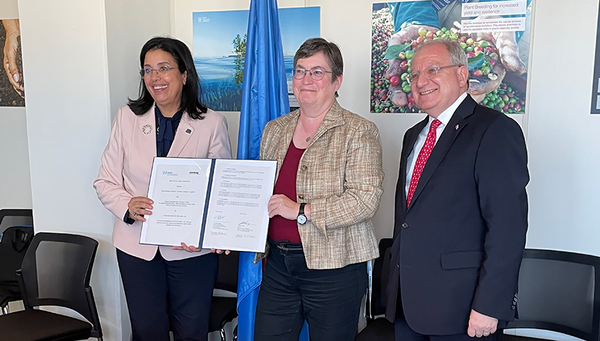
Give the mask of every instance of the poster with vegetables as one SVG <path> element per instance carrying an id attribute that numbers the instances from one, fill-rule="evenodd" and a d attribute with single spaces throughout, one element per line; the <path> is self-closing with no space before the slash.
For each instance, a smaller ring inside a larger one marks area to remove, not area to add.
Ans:
<path id="1" fill-rule="evenodd" d="M 418 113 L 422 111 L 415 105 L 410 86 L 406 78 L 410 72 L 411 62 L 415 49 L 427 40 L 448 39 L 458 42 L 464 50 L 468 58 L 469 80 L 469 94 L 479 103 L 507 114 L 524 114 L 525 110 L 530 27 L 531 0 L 504 0 L 490 1 L 482 0 L 463 3 L 459 0 L 455 0 L 444 6 L 428 1 L 410 1 L 373 4 L 372 19 L 370 111 L 374 113 Z"/>
<path id="2" fill-rule="evenodd" d="M 248 22 L 248 10 L 231 11 L 193 12 L 193 45 L 194 63 L 199 75 L 203 93 L 203 101 L 209 108 L 219 111 L 239 111 L 241 107 L 241 99 L 246 47 L 246 34 Z M 279 18 L 290 102 L 291 107 L 297 106 L 291 87 L 292 78 L 291 71 L 293 67 L 293 56 L 302 43 L 309 38 L 320 37 L 320 7 L 305 7 L 303 8 L 287 8 L 279 9 Z"/>

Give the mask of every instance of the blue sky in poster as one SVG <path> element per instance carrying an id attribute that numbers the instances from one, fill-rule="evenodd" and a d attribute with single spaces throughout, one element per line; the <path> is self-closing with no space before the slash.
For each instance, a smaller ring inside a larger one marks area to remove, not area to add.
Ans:
<path id="1" fill-rule="evenodd" d="M 195 58 L 214 57 L 222 57 L 231 54 L 233 49 L 232 41 L 237 34 L 244 35 L 247 29 L 248 10 L 240 10 L 236 11 L 193 12 L 193 38 L 194 54 Z M 320 7 L 306 7 L 304 8 L 287 8 L 279 10 L 279 17 L 284 54 L 293 55 L 298 47 L 308 38 L 320 36 Z"/>

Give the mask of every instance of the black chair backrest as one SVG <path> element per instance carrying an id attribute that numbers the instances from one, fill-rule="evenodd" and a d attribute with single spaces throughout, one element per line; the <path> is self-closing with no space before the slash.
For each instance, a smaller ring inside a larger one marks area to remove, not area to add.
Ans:
<path id="1" fill-rule="evenodd" d="M 28 231 L 33 231 L 33 213 L 31 209 L 0 209 L 0 306 L 5 307 L 11 301 L 21 300 L 20 289 L 15 271 L 21 267 L 21 262 L 25 253 L 30 240 L 29 238 L 33 233 Z M 22 227 L 10 228 L 14 226 L 24 226 Z M 20 239 L 25 238 L 25 240 Z"/>
<path id="2" fill-rule="evenodd" d="M 551 250 L 525 249 L 520 272 L 517 308 L 518 318 L 508 324 L 507 328 L 531 328 L 549 330 L 559 332 L 590 341 L 599 341 L 600 305 L 600 258 L 595 256 Z"/>
<path id="3" fill-rule="evenodd" d="M 22 261 L 29 245 L 34 235 L 33 227 L 29 226 L 13 226 L 6 229 L 2 234 L 2 240 L 0 240 L 0 305 L 4 305 L 10 301 L 21 300 L 19 281 L 15 271 L 21 268 Z"/>
<path id="4" fill-rule="evenodd" d="M 219 255 L 219 270 L 215 286 L 216 289 L 220 289 L 229 291 L 237 294 L 238 267 L 239 259 L 239 252 L 233 250 L 228 256 L 223 253 Z"/>
<path id="5" fill-rule="evenodd" d="M 93 324 L 92 337 L 101 336 L 101 327 L 91 288 L 89 284 L 94 260 L 98 244 L 94 239 L 85 236 L 59 233 L 38 233 L 34 237 L 23 260 L 21 271 L 21 279 L 23 300 L 27 309 L 37 306 L 53 305 L 66 307 L 75 310 Z"/>
<path id="6" fill-rule="evenodd" d="M 0 209 L 0 234 L 9 227 L 19 225 L 33 225 L 33 217 L 31 209 Z"/>

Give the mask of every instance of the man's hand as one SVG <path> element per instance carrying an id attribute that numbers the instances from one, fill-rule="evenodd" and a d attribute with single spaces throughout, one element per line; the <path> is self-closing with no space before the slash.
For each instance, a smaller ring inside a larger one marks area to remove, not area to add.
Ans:
<path id="1" fill-rule="evenodd" d="M 17 65 L 18 39 L 20 35 L 19 23 L 17 19 L 10 19 L 6 20 L 2 20 L 6 33 L 6 38 L 3 51 L 4 55 L 3 65 L 7 76 L 14 89 L 22 96 L 21 92 L 25 89 L 22 84 L 22 77 L 19 73 Z"/>
<path id="2" fill-rule="evenodd" d="M 475 337 L 479 338 L 483 336 L 486 337 L 494 333 L 497 329 L 498 319 L 484 315 L 472 309 L 471 311 L 467 333 L 471 337 Z"/>
<path id="3" fill-rule="evenodd" d="M 402 29 L 390 37 L 388 41 L 388 47 L 394 45 L 398 45 L 406 43 L 416 39 L 419 37 L 419 29 L 424 28 L 428 31 L 436 32 L 439 28 L 427 25 L 410 25 Z M 407 95 L 402 90 L 401 82 L 396 85 L 390 85 L 388 92 L 388 97 L 393 104 L 398 107 L 404 107 L 408 102 Z M 402 60 L 397 58 L 393 60 L 390 60 L 388 70 L 386 71 L 385 78 L 389 80 L 394 76 L 400 77 L 403 72 L 401 66 Z"/>

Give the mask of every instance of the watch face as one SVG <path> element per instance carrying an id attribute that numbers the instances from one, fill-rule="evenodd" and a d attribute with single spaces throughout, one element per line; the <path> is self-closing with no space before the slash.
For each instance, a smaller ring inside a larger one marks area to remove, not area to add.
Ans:
<path id="1" fill-rule="evenodd" d="M 297 218 L 297 222 L 301 225 L 305 224 L 307 220 L 306 216 L 304 215 L 298 215 Z"/>

